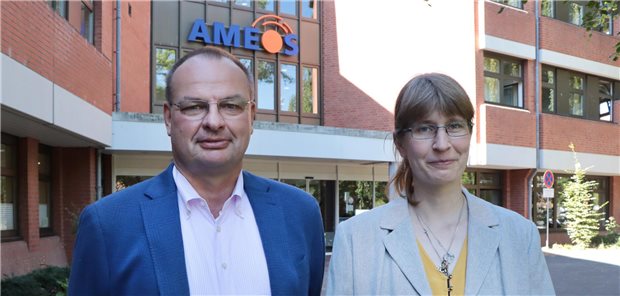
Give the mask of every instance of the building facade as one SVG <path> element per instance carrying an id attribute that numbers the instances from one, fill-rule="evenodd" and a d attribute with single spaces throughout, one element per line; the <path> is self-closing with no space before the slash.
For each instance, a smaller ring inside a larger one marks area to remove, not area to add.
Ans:
<path id="1" fill-rule="evenodd" d="M 45 265 L 69 265 L 79 211 L 86 205 L 106 195 L 158 174 L 170 163 L 172 156 L 162 117 L 166 74 L 173 63 L 185 54 L 206 44 L 225 48 L 238 57 L 255 75 L 257 114 L 243 169 L 302 188 L 314 196 L 321 207 L 328 247 L 338 222 L 390 201 L 387 183 L 397 164 L 392 138 L 394 102 L 401 87 L 416 73 L 443 72 L 457 79 L 468 93 L 477 111 L 468 167 L 462 179 L 465 187 L 480 197 L 519 213 L 537 223 L 544 238 L 546 225 L 550 228 L 550 242 L 567 242 L 560 192 L 574 163 L 569 146 L 572 142 L 583 167 L 589 167 L 588 178 L 598 183 L 594 196 L 607 204 L 602 210 L 606 216 L 620 218 L 620 63 L 609 59 L 619 38 L 620 25 L 617 19 L 589 34 L 581 25 L 587 9 L 583 2 L 515 1 L 394 1 L 387 3 L 372 1 L 248 1 L 121 1 L 117 11 L 116 1 L 1 1 L 2 47 L 2 277 L 22 274 Z M 547 202 L 542 197 L 542 174 L 546 169 L 556 173 L 555 198 Z M 551 219 L 545 219 L 546 206 L 550 208 Z"/>

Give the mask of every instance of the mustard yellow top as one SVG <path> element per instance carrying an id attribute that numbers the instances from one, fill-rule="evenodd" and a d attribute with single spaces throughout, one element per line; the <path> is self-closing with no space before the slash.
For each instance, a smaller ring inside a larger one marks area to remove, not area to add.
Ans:
<path id="1" fill-rule="evenodd" d="M 429 257 L 419 242 L 417 241 L 425 271 L 433 295 L 448 295 L 447 281 L 447 277 L 442 273 L 438 269 Z M 466 238 L 452 274 L 452 278 L 450 282 L 453 288 L 451 295 L 463 295 L 464 293 L 466 272 L 467 250 L 467 238 Z"/>

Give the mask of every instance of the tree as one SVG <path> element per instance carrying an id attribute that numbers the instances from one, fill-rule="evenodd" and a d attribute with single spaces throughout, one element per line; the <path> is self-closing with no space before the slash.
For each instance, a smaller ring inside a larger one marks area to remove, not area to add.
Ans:
<path id="1" fill-rule="evenodd" d="M 599 221 L 604 218 L 604 213 L 599 211 L 605 204 L 599 205 L 597 200 L 592 193 L 595 188 L 599 184 L 595 181 L 585 181 L 585 174 L 587 169 L 582 168 L 575 151 L 573 143 L 568 146 L 573 151 L 574 161 L 574 173 L 570 180 L 563 185 L 563 190 L 561 196 L 566 213 L 566 227 L 568 235 L 574 245 L 584 248 L 589 246 L 593 238 L 598 234 L 599 228 Z"/>

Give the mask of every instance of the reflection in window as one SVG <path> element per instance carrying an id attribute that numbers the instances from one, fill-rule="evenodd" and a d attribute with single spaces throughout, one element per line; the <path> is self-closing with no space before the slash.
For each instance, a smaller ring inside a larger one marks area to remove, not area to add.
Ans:
<path id="1" fill-rule="evenodd" d="M 542 73 L 542 106 L 543 112 L 547 112 L 551 113 L 555 112 L 555 100 L 556 102 L 555 93 L 555 74 L 553 69 L 543 68 Z"/>
<path id="2" fill-rule="evenodd" d="M 39 145 L 38 165 L 39 177 L 39 228 L 51 228 L 51 215 L 51 149 L 48 147 L 43 145 Z"/>
<path id="3" fill-rule="evenodd" d="M 274 1 L 272 0 L 257 0 L 256 3 L 257 8 L 263 10 L 274 11 Z"/>
<path id="4" fill-rule="evenodd" d="M 157 47 L 156 51 L 155 90 L 154 103 L 158 105 L 163 105 L 163 103 L 166 99 L 165 97 L 166 81 L 166 77 L 176 60 L 176 51 L 172 49 L 158 48 Z"/>
<path id="5" fill-rule="evenodd" d="M 495 78 L 485 77 L 485 94 L 484 92 L 485 97 L 485 101 L 490 102 L 499 103 L 500 101 L 500 95 L 499 88 L 500 82 L 499 84 L 499 79 Z"/>
<path id="6" fill-rule="evenodd" d="M 584 78 L 576 75 L 571 75 L 569 84 L 571 91 L 568 98 L 569 111 L 571 115 L 582 116 L 584 115 L 583 84 Z"/>
<path id="7" fill-rule="evenodd" d="M 318 114 L 318 69 L 315 68 L 303 67 L 302 74 L 303 85 L 302 92 L 303 101 L 302 104 L 302 112 L 305 113 Z"/>
<path id="8" fill-rule="evenodd" d="M 17 161 L 17 146 L 16 139 L 8 135 L 2 134 L 2 142 L 0 151 L 1 159 L 0 200 L 0 229 L 2 232 L 2 237 L 11 237 L 17 235 Z"/>
<path id="9" fill-rule="evenodd" d="M 243 58 L 239 58 L 240 61 L 245 67 L 252 75 L 253 77 L 253 69 L 252 65 L 253 61 L 252 59 Z M 248 98 L 252 100 L 255 98 Z"/>
<path id="10" fill-rule="evenodd" d="M 152 176 L 137 176 L 123 175 L 119 175 L 115 177 L 117 178 L 116 179 L 114 192 L 120 191 L 128 187 L 136 184 L 143 181 L 150 179 Z"/>
<path id="11" fill-rule="evenodd" d="M 275 63 L 271 62 L 263 61 L 258 60 L 257 65 L 257 105 L 259 109 L 274 110 L 275 92 Z"/>
<path id="12" fill-rule="evenodd" d="M 280 110 L 283 111 L 293 112 L 297 112 L 297 66 L 290 64 L 281 64 L 280 83 Z"/>
<path id="13" fill-rule="evenodd" d="M 606 121 L 611 121 L 612 117 L 612 83 L 608 81 L 599 80 L 599 119 Z"/>
<path id="14" fill-rule="evenodd" d="M 280 6 L 280 13 L 292 15 L 297 15 L 297 11 L 296 6 L 297 2 L 293 0 L 281 0 L 283 1 L 278 1 Z"/>
<path id="15" fill-rule="evenodd" d="M 339 214 L 342 221 L 349 217 L 360 214 L 373 208 L 373 204 L 372 199 L 373 195 L 372 186 L 372 181 L 338 181 L 339 195 L 339 208 L 340 212 Z"/>
<path id="16" fill-rule="evenodd" d="M 577 3 L 571 2 L 573 3 L 569 3 L 569 22 L 575 25 L 579 26 L 583 25 L 583 18 L 584 6 L 578 3 Z"/>
<path id="17" fill-rule="evenodd" d="M 492 0 L 492 1 L 500 3 L 514 7 L 518 8 L 522 8 L 522 0 Z"/>
<path id="18" fill-rule="evenodd" d="M 67 8 L 69 3 L 65 0 L 48 0 L 48 5 L 57 13 L 62 17 L 66 19 L 68 18 Z"/>
<path id="19" fill-rule="evenodd" d="M 522 67 L 520 62 L 515 61 L 502 58 L 486 57 L 484 58 L 485 92 L 485 101 L 511 106 L 519 107 L 523 107 L 523 97 L 522 90 L 523 80 Z"/>
<path id="20" fill-rule="evenodd" d="M 555 16 L 555 12 L 553 0 L 542 0 L 541 3 L 541 14 L 544 16 L 550 17 L 554 17 Z"/>
<path id="21" fill-rule="evenodd" d="M 239 6 L 250 7 L 252 6 L 252 1 L 250 0 L 234 0 L 234 4 Z"/>
<path id="22" fill-rule="evenodd" d="M 81 19 L 80 32 L 82 36 L 88 40 L 88 42 L 92 44 L 94 41 L 94 14 L 91 8 L 84 3 L 80 3 L 82 4 L 81 11 Z M 91 6 L 95 4 L 91 2 Z"/>
<path id="23" fill-rule="evenodd" d="M 497 171 L 489 171 L 485 170 L 483 171 L 468 169 L 461 177 L 461 181 L 463 185 L 470 193 L 497 205 L 502 205 L 502 195 L 501 172 Z"/>
<path id="24" fill-rule="evenodd" d="M 302 5 L 302 16 L 306 18 L 318 19 L 317 18 L 318 4 L 317 0 L 303 0 L 301 1 Z"/>

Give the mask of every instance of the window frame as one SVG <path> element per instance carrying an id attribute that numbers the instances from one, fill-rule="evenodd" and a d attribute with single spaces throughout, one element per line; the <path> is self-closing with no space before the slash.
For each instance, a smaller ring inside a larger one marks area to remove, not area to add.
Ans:
<path id="1" fill-rule="evenodd" d="M 48 216 L 48 227 L 39 227 L 40 235 L 41 237 L 50 236 L 54 235 L 53 228 L 53 209 L 52 211 L 53 203 L 53 186 L 52 177 L 54 170 L 53 163 L 53 159 L 52 148 L 43 144 L 39 144 L 39 150 L 38 155 L 44 154 L 48 157 L 49 163 L 49 172 L 42 172 L 39 169 L 38 177 L 39 185 L 39 189 L 42 181 L 48 183 L 48 193 L 49 193 L 47 206 L 48 206 L 47 212 Z M 40 204 L 40 198 L 41 192 L 39 192 L 39 206 Z M 40 164 L 41 159 L 37 160 Z"/>
<path id="2" fill-rule="evenodd" d="M 48 4 L 49 7 L 57 14 L 66 20 L 70 19 L 69 18 L 69 10 L 68 1 L 66 0 L 47 0 Z"/>
<path id="3" fill-rule="evenodd" d="M 94 45 L 95 41 L 95 12 L 94 14 L 95 8 L 95 1 L 91 0 L 81 0 L 80 21 L 80 35 L 86 39 L 89 43 Z M 86 10 L 88 14 L 88 20 L 85 22 L 84 13 Z M 84 23 L 88 22 L 88 24 Z"/>
<path id="4" fill-rule="evenodd" d="M 276 100 L 277 104 L 277 110 L 279 114 L 288 115 L 298 115 L 300 112 L 300 85 L 299 64 L 297 63 L 280 62 L 278 65 L 279 70 L 278 73 L 278 86 L 277 88 L 278 92 Z M 295 94 L 295 110 L 291 111 L 282 109 L 283 98 L 282 94 L 284 85 L 283 76 L 282 74 L 283 66 L 291 66 L 295 67 L 295 80 L 294 84 Z"/>
<path id="5" fill-rule="evenodd" d="M 494 202 L 486 199 L 489 202 L 499 206 L 503 207 L 504 203 L 504 192 L 503 187 L 504 179 L 503 181 L 504 176 L 502 171 L 487 169 L 471 169 L 467 168 L 460 180 L 463 180 L 463 176 L 466 174 L 473 174 L 474 178 L 474 184 L 462 182 L 463 186 L 471 193 L 476 196 L 484 199 L 481 195 L 481 192 L 485 190 L 494 190 L 500 192 L 499 204 Z M 488 173 L 496 174 L 498 181 L 496 184 L 483 184 L 481 181 L 481 175 L 484 174 L 490 174 Z"/>
<path id="6" fill-rule="evenodd" d="M 1 230 L 1 241 L 4 242 L 19 240 L 20 239 L 19 214 L 19 185 L 20 181 L 19 161 L 19 156 L 20 152 L 18 138 L 14 136 L 5 133 L 1 133 L 1 143 L 8 146 L 12 146 L 14 150 L 13 163 L 13 168 L 2 167 L 1 176 L 14 178 L 13 197 L 13 222 L 14 228 L 10 230 Z"/>
<path id="7" fill-rule="evenodd" d="M 517 6 L 510 4 L 510 1 L 508 0 L 491 0 L 491 1 L 496 3 L 514 8 L 523 10 L 523 2 L 520 0 L 516 0 Z"/>
<path id="8" fill-rule="evenodd" d="M 524 96 L 525 81 L 524 76 L 524 68 L 523 61 L 518 59 L 495 54 L 485 53 L 483 58 L 483 62 L 486 58 L 499 60 L 499 73 L 488 71 L 483 67 L 483 72 L 484 78 L 491 78 L 499 80 L 499 102 L 488 101 L 486 98 L 486 84 L 484 91 L 484 102 L 486 103 L 521 109 L 525 109 Z M 504 88 L 509 84 L 505 82 L 511 82 L 516 80 L 518 82 L 517 95 L 517 105 L 507 104 L 502 101 L 505 101 Z M 511 75 L 503 73 L 503 66 L 508 63 L 515 63 L 520 65 L 520 77 L 511 76 Z"/>
<path id="9" fill-rule="evenodd" d="M 583 2 L 579 1 L 575 1 L 569 0 L 565 2 L 564 1 L 546 0 L 542 0 L 541 3 L 541 16 L 549 17 L 572 25 L 578 26 L 583 28 L 584 18 L 588 13 L 588 8 Z M 593 31 L 601 33 L 606 35 L 613 36 L 614 34 L 613 30 L 614 24 L 613 18 L 609 18 L 608 26 L 602 26 L 598 28 L 593 28 Z M 570 5 L 577 5 L 581 7 L 581 15 L 579 24 L 575 24 L 570 18 Z M 558 5 L 566 5 L 567 16 L 558 16 Z M 543 5 L 548 2 L 550 6 L 551 15 L 544 14 Z"/>

